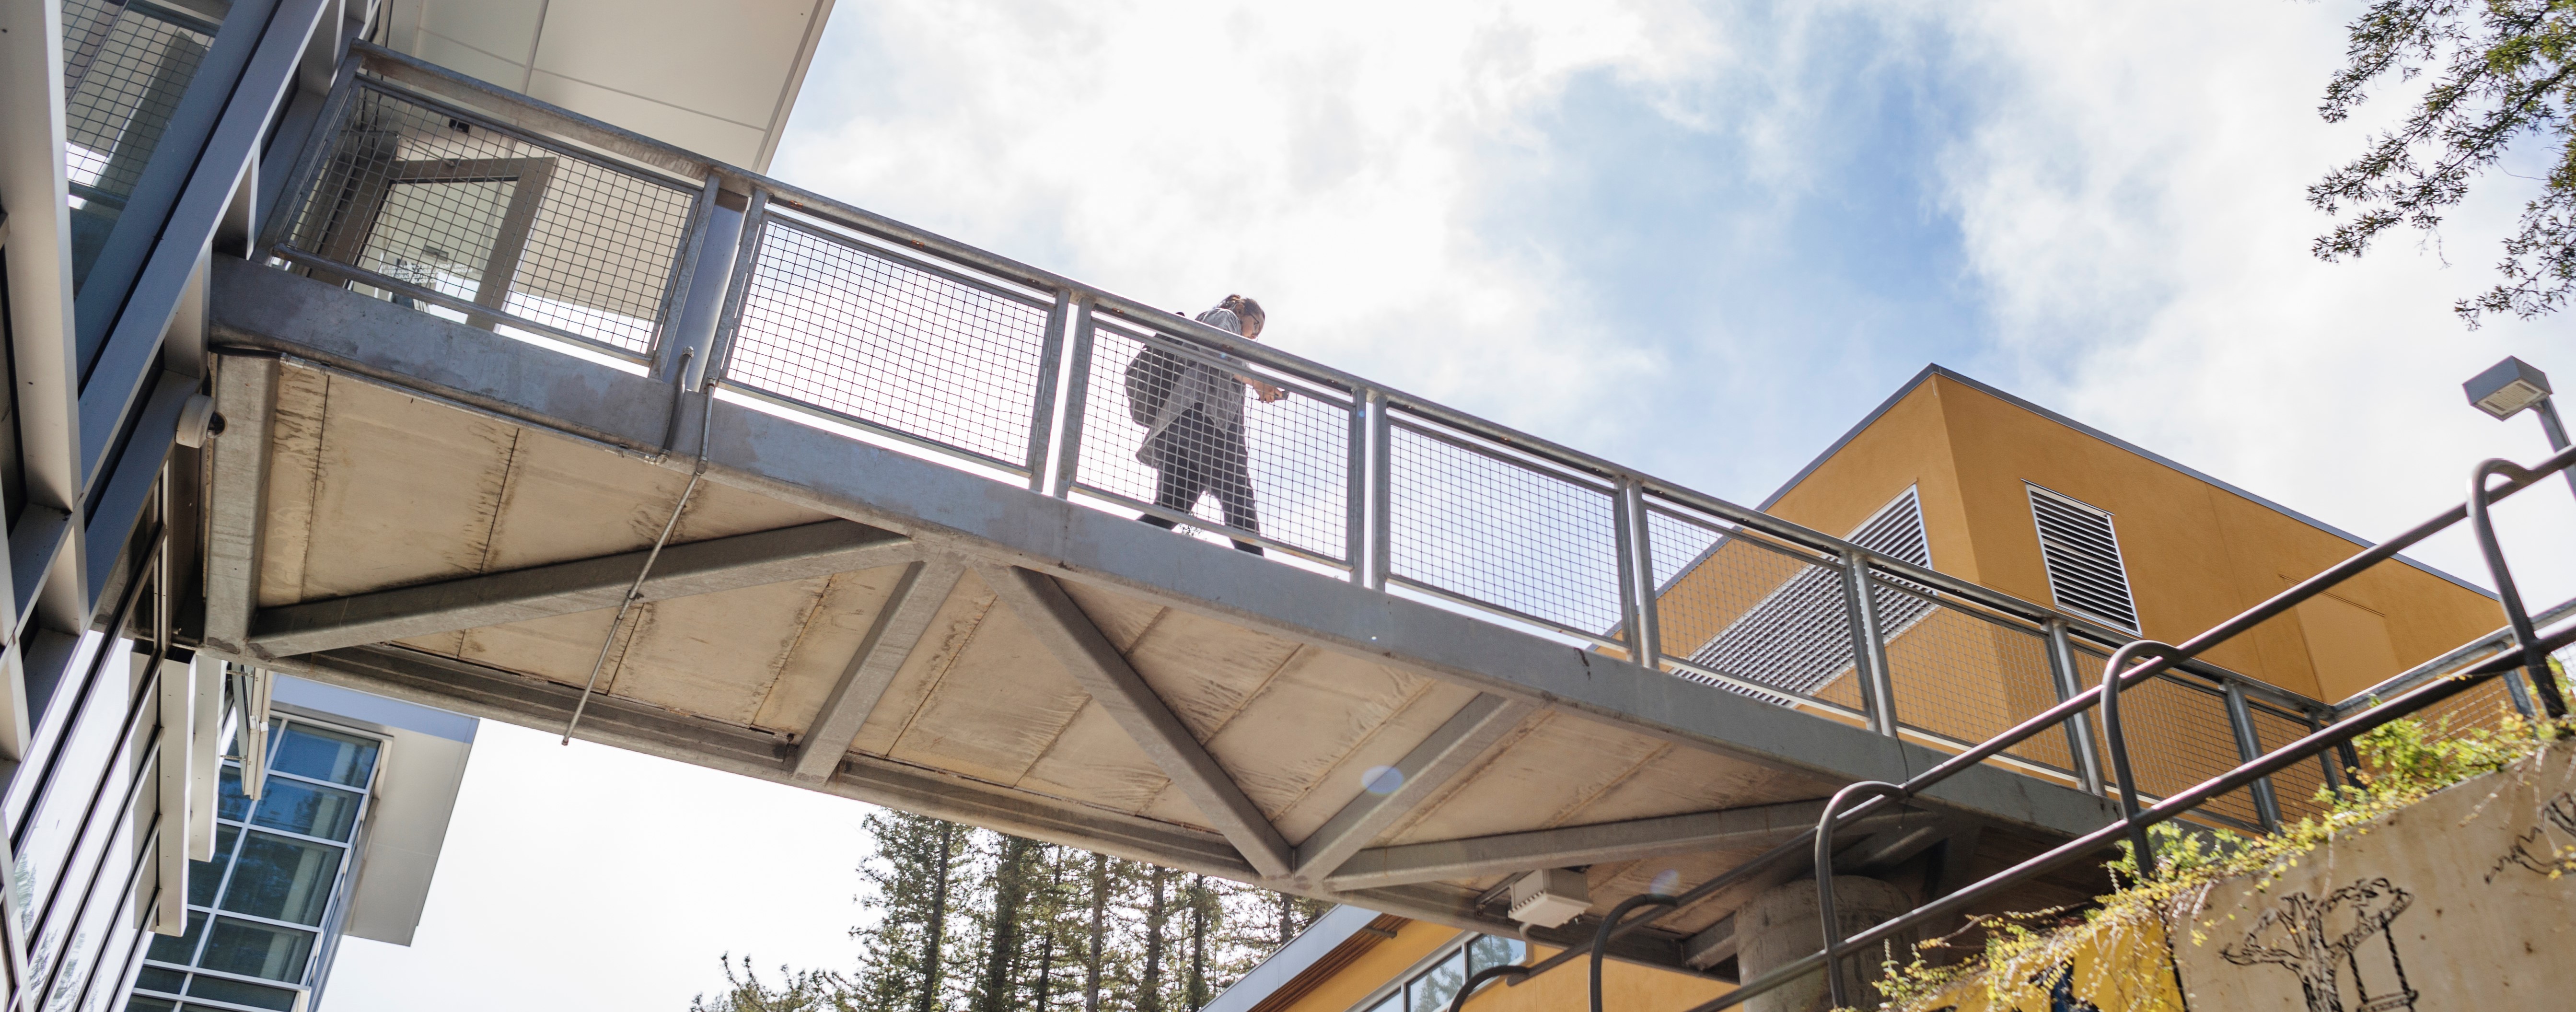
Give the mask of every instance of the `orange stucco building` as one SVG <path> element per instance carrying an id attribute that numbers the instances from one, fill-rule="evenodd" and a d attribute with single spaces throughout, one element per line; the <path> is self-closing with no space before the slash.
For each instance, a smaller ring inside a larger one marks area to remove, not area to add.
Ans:
<path id="1" fill-rule="evenodd" d="M 1969 378 L 1934 365 L 1916 376 L 1762 505 L 1771 514 L 2093 622 L 2077 672 L 2098 680 L 2106 644 L 2142 637 L 2179 643 L 2364 548 L 2357 537 Z M 1658 519 L 1656 550 L 1691 549 L 1689 558 L 1657 560 L 1663 651 L 1744 692 L 1780 687 L 1781 701 L 1840 719 L 1859 720 L 1852 654 L 1804 644 L 1846 644 L 1838 587 L 1812 556 L 1717 527 L 1695 528 L 1678 515 Z M 2339 701 L 2503 624 L 2493 597 L 2458 579 L 2403 559 L 2384 564 L 2205 656 L 2207 661 L 2312 700 Z M 1443 1012 L 1462 979 L 1485 964 L 1536 959 L 1520 942 L 1341 907 L 1213 1003 L 1207 1012 Z M 1895 709 L 1909 735 L 1976 741 L 2057 700 L 2044 639 L 1935 604 L 1937 595 L 1890 586 L 1879 592 Z M 2148 793 L 2237 761 L 2221 711 L 2174 687 L 2152 682 L 2124 693 L 2133 749 Z M 1681 1012 L 1728 991 L 1725 980 L 1613 962 L 1605 969 L 1605 1007 Z M 1586 974 L 1573 966 L 1521 984 L 1490 983 L 1466 1006 L 1476 1012 L 1564 1012 L 1586 1008 Z M 2043 775 L 2072 768 L 2068 739 L 2042 735 L 2012 753 Z M 2304 800 L 2319 781 L 2306 773 L 2276 777 L 2285 802 Z M 2275 711 L 2264 738 L 2304 730 Z"/>

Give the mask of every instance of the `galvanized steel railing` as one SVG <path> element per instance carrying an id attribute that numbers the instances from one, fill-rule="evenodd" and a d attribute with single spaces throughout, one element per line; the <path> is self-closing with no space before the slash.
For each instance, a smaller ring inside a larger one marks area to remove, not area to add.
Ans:
<path id="1" fill-rule="evenodd" d="M 358 46 L 262 238 L 279 264 L 479 326 L 603 357 L 695 391 L 708 386 L 1050 495 L 1153 516 L 1280 553 L 1371 588 L 1395 590 L 1650 664 L 1670 673 L 1955 753 L 2090 690 L 2107 656 L 2134 633 L 1984 588 L 1103 291 L 371 46 Z M 1278 387 L 1288 396 L 1247 410 L 1244 438 L 1261 519 L 1257 530 L 1161 508 L 1120 388 L 1128 364 L 1149 348 Z M 2139 732 L 2138 791 L 2144 801 L 2184 788 L 2331 720 L 2330 706 L 2196 660 L 2167 669 L 2125 699 Z M 2076 712 L 2056 735 L 2019 741 L 1992 760 L 2100 794 L 2110 791 L 2100 726 Z M 2214 822 L 2261 830 L 2304 812 L 2332 763 L 2278 772 L 2201 814 Z"/>

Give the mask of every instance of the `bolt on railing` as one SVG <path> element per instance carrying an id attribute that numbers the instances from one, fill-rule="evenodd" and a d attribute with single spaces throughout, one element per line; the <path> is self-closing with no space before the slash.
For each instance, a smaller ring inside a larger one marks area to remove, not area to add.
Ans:
<path id="1" fill-rule="evenodd" d="M 268 253 L 286 266 L 473 324 L 621 359 L 692 394 L 717 389 L 1052 495 L 1185 527 L 1341 572 L 1362 587 L 1400 592 L 1629 658 L 1635 664 L 1954 752 L 2080 691 L 2079 658 L 2118 647 L 2130 634 L 1629 469 L 1172 314 L 363 43 L 293 176 L 301 183 L 266 233 Z M 2235 762 L 2259 712 L 2320 718 L 2324 705 L 2198 662 L 2160 676 L 2179 688 L 2160 720 L 2217 728 Z M 1139 363 L 1275 387 L 1283 399 L 1245 404 L 1239 425 L 1209 415 L 1147 443 L 1130 392 Z M 2096 734 L 2080 715 L 2060 715 L 2065 740 L 1998 751 L 1994 760 L 2098 794 L 2109 792 Z M 2204 760 L 2159 756 L 2155 782 L 2191 783 Z M 2238 826 L 2276 819 L 2267 788 Z"/>

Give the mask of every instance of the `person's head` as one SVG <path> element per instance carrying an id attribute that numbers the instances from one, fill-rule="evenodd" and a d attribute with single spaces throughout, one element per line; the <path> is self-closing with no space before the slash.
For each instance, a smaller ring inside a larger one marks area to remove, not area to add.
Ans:
<path id="1" fill-rule="evenodd" d="M 1229 294 L 1218 305 L 1234 313 L 1241 323 L 1244 336 L 1249 339 L 1257 339 L 1263 329 L 1266 317 L 1263 310 L 1257 301 L 1239 294 Z"/>

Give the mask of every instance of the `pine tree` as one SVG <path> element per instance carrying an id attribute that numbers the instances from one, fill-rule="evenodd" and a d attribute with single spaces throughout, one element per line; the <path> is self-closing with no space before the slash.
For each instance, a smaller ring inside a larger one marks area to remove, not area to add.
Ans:
<path id="1" fill-rule="evenodd" d="M 862 903 L 880 914 L 874 925 L 852 931 L 863 942 L 856 988 L 861 1002 L 874 1012 L 933 1012 L 947 1006 L 943 992 L 950 980 L 952 899 L 963 863 L 960 844 L 964 828 L 942 820 L 887 811 L 870 815 L 863 821 L 876 845 L 876 856 L 862 867 L 863 876 L 878 889 Z"/>
<path id="2" fill-rule="evenodd" d="M 1165 935 L 1169 920 L 1167 889 L 1169 870 L 1157 866 L 1146 876 L 1150 884 L 1144 924 L 1143 972 L 1138 983 L 1134 1007 L 1137 1012 L 1163 1012 L 1163 962 L 1165 954 Z"/>
<path id="3" fill-rule="evenodd" d="M 1110 860 L 1106 855 L 1094 853 L 1092 857 L 1089 894 L 1090 916 L 1085 956 L 1084 1012 L 1099 1012 L 1103 973 L 1106 966 L 1107 923 L 1106 919 L 1111 887 Z"/>
<path id="4" fill-rule="evenodd" d="M 1207 954 L 1208 932 L 1215 917 L 1214 900 L 1204 875 L 1194 876 L 1186 896 L 1188 906 L 1191 936 L 1190 947 L 1190 966 L 1186 982 L 1185 1002 L 1189 1012 L 1197 1012 L 1209 1002 Z"/>
<path id="5" fill-rule="evenodd" d="M 1039 845 L 1034 841 L 1005 835 L 998 849 L 991 879 L 992 906 L 978 915 L 984 926 L 984 969 L 976 987 L 975 1012 L 1019 1012 L 1019 961 Z"/>

